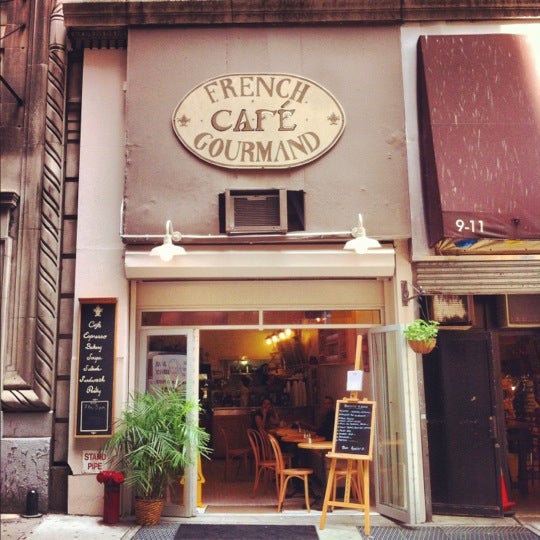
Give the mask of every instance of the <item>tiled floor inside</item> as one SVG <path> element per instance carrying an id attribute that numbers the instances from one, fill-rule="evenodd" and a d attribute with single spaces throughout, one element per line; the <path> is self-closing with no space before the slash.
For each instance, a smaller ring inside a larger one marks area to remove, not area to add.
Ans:
<path id="1" fill-rule="evenodd" d="M 244 511 L 251 512 L 257 507 L 257 512 L 277 512 L 277 495 L 274 481 L 271 477 L 259 484 L 257 492 L 253 495 L 254 477 L 254 472 L 252 463 L 247 471 L 238 467 L 237 463 L 233 464 L 230 470 L 228 479 L 224 479 L 225 463 L 223 459 L 203 460 L 202 467 L 205 481 L 202 487 L 202 503 L 207 506 L 206 513 L 222 512 L 229 508 L 233 512 L 240 512 Z M 304 497 L 293 497 L 285 500 L 284 508 L 291 510 L 301 510 L 304 503 Z"/>

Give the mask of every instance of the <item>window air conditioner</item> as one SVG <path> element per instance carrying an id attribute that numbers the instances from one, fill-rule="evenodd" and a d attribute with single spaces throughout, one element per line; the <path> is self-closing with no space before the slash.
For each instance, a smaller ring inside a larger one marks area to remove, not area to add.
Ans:
<path id="1" fill-rule="evenodd" d="M 274 190 L 225 190 L 225 199 L 226 232 L 230 234 L 241 233 L 284 233 L 288 231 L 287 212 L 287 193 L 285 189 L 276 189 Z"/>

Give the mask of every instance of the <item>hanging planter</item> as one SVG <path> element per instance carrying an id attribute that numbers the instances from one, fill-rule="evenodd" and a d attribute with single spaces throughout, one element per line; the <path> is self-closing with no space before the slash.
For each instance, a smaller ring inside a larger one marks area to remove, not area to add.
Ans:
<path id="1" fill-rule="evenodd" d="M 436 340 L 437 339 L 433 338 L 428 341 L 422 341 L 408 340 L 408 344 L 413 351 L 419 354 L 427 354 L 431 352 L 435 348 L 436 344 Z"/>
<path id="2" fill-rule="evenodd" d="M 421 319 L 417 319 L 405 327 L 403 333 L 413 351 L 419 354 L 427 354 L 432 351 L 436 344 L 436 338 L 438 334 L 438 327 L 440 323 L 436 321 L 428 321 Z"/>

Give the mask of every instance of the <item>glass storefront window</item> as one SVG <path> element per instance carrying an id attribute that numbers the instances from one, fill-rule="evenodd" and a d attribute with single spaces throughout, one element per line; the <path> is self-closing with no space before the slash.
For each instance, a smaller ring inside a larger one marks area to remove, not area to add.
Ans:
<path id="1" fill-rule="evenodd" d="M 254 310 L 250 311 L 142 311 L 141 327 L 156 326 L 177 326 L 194 327 L 209 326 L 213 327 L 226 326 L 265 326 L 270 327 L 274 326 L 333 325 L 381 325 L 381 315 L 380 310 L 284 310 L 277 311 Z"/>
<path id="2" fill-rule="evenodd" d="M 324 325 L 337 324 L 341 325 L 346 324 L 381 324 L 380 310 L 317 310 L 295 311 L 264 311 L 263 313 L 263 323 L 266 325 Z"/>
<path id="3" fill-rule="evenodd" d="M 259 321 L 259 311 L 166 311 L 152 312 L 144 311 L 142 315 L 141 325 L 144 327 L 149 326 L 185 326 L 189 327 L 208 326 L 258 325 Z"/>

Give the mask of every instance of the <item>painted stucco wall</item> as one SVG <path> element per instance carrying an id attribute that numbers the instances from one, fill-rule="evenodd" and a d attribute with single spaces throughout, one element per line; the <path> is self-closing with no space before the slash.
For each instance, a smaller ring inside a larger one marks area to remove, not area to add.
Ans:
<path id="1" fill-rule="evenodd" d="M 74 335 L 71 371 L 72 380 L 77 381 L 79 305 L 78 298 L 117 298 L 117 310 L 115 352 L 114 411 L 119 412 L 127 399 L 128 347 L 128 286 L 123 267 L 123 245 L 119 234 L 125 163 L 124 134 L 125 130 L 124 111 L 124 89 L 126 52 L 121 50 L 86 50 L 85 54 L 82 99 L 81 146 L 76 261 Z M 82 451 L 102 448 L 104 438 L 71 438 L 69 448 L 69 464 L 73 474 L 68 477 L 69 494 L 68 513 L 73 514 L 99 515 L 102 511 L 102 500 L 103 488 L 96 480 L 95 474 L 82 474 Z M 75 432 L 73 424 L 76 420 L 74 400 L 76 391 L 75 385 L 71 393 L 70 434 Z"/>
<path id="2" fill-rule="evenodd" d="M 410 234 L 407 186 L 399 28 L 330 26 L 291 28 L 191 28 L 130 29 L 129 36 L 127 79 L 127 139 L 128 151 L 126 185 L 125 232 L 129 234 L 161 234 L 166 219 L 171 219 L 176 229 L 185 234 L 218 234 L 218 194 L 226 189 L 281 188 L 305 191 L 306 231 L 344 231 L 356 225 L 356 214 L 362 212 L 369 235 L 384 239 L 408 238 Z M 187 151 L 174 134 L 171 120 L 174 109 L 183 97 L 202 82 L 227 73 L 266 73 L 291 73 L 311 79 L 331 92 L 345 110 L 346 124 L 342 137 L 328 153 L 306 165 L 286 170 L 255 171 L 226 169 L 206 163 Z"/>

